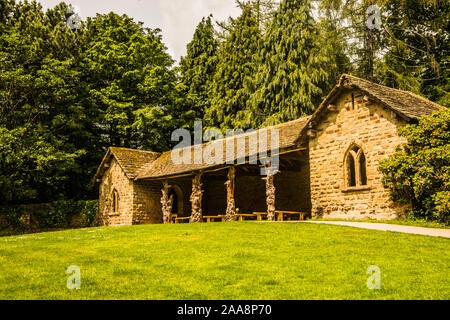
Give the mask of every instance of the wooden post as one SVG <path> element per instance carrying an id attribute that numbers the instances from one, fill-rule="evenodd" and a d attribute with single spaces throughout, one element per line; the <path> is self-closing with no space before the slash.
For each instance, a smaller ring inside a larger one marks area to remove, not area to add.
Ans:
<path id="1" fill-rule="evenodd" d="M 202 173 L 199 173 L 193 177 L 192 184 L 192 191 L 190 199 L 191 203 L 192 211 L 190 219 L 191 224 L 192 223 L 197 223 L 202 221 L 202 194 L 203 194 L 201 181 Z"/>
<path id="2" fill-rule="evenodd" d="M 274 183 L 274 177 L 273 173 L 268 173 L 266 177 L 262 179 L 266 181 L 266 194 L 267 214 L 267 218 L 270 222 L 275 220 L 275 193 L 276 191 Z"/>
<path id="3" fill-rule="evenodd" d="M 227 191 L 227 206 L 225 218 L 225 221 L 236 221 L 237 218 L 236 211 L 234 194 L 235 192 L 235 174 L 236 170 L 235 167 L 230 167 L 228 173 L 228 181 L 225 183 Z"/>
<path id="4" fill-rule="evenodd" d="M 165 180 L 164 182 L 163 180 L 163 185 L 161 201 L 163 217 L 163 221 L 165 225 L 171 223 L 171 217 L 173 201 L 173 196 L 172 194 L 169 198 L 169 192 L 170 186 L 167 180 Z"/>

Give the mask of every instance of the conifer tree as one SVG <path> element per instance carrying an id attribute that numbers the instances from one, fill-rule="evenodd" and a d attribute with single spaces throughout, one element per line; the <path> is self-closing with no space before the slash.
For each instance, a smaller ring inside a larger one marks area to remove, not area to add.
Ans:
<path id="1" fill-rule="evenodd" d="M 250 115 L 246 107 L 250 94 L 246 84 L 250 83 L 256 69 L 255 62 L 255 58 L 258 48 L 258 44 L 260 37 L 260 30 L 254 12 L 250 6 L 245 6 L 240 17 L 236 19 L 232 29 L 226 39 L 221 45 L 218 52 L 218 62 L 210 92 L 212 97 L 211 106 L 206 112 L 205 119 L 207 126 L 212 127 L 219 127 L 223 129 L 232 128 L 248 128 L 250 125 Z"/>
<path id="2" fill-rule="evenodd" d="M 199 23 L 194 33 L 193 40 L 187 46 L 187 55 L 180 60 L 182 83 L 187 87 L 188 93 L 194 101 L 194 107 L 195 113 L 197 119 L 203 119 L 204 113 L 210 106 L 210 98 L 208 92 L 210 87 L 216 70 L 217 61 L 217 52 L 219 45 L 218 41 L 214 35 L 214 27 L 212 23 L 212 16 L 208 16 Z"/>
<path id="3" fill-rule="evenodd" d="M 261 44 L 258 61 L 260 65 L 255 77 L 254 90 L 250 102 L 250 106 L 252 113 L 252 125 L 257 126 L 264 126 L 295 119 L 303 115 L 311 114 L 324 94 L 323 88 L 327 87 L 328 75 L 327 67 L 333 66 L 322 46 L 326 43 L 321 40 L 318 26 L 311 14 L 310 4 L 304 0 L 283 0 L 276 12 L 273 20 Z"/>
<path id="4" fill-rule="evenodd" d="M 450 107 L 450 48 L 449 44 L 450 32 L 449 24 L 450 12 L 450 3 L 446 1 L 439 1 L 417 0 L 400 1 L 388 0 L 383 7 L 384 16 L 383 27 L 384 31 L 383 36 L 383 47 L 386 53 L 378 63 L 376 71 L 380 82 L 389 86 L 422 94 L 431 100 Z"/>

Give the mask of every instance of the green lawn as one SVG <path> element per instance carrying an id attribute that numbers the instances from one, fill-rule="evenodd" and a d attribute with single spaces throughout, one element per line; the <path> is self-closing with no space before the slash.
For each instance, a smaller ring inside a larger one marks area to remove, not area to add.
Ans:
<path id="1" fill-rule="evenodd" d="M 399 220 L 395 219 L 391 220 L 376 220 L 372 219 L 358 220 L 352 220 L 332 218 L 316 218 L 312 221 L 333 221 L 354 222 L 375 223 L 392 224 L 410 226 L 420 227 L 433 228 L 446 229 L 450 229 L 450 225 L 446 225 L 446 224 L 433 221 L 429 221 L 411 218 L 403 220 Z"/>
<path id="2" fill-rule="evenodd" d="M 310 224 L 237 222 L 232 223 L 156 225 L 83 229 L 0 238 L 0 299 L 450 299 L 449 267 L 450 261 L 450 243 L 449 239 L 368 230 L 339 226 Z M 81 269 L 81 290 L 68 290 L 66 268 L 77 264 Z M 369 275 L 365 272 L 371 264 L 381 268 L 381 290 L 369 290 L 366 285 Z"/>

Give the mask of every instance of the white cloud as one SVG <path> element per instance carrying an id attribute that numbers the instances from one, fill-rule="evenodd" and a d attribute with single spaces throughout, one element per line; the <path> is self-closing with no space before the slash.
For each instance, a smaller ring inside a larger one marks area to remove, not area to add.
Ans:
<path id="1" fill-rule="evenodd" d="M 126 14 L 138 21 L 142 21 L 148 28 L 161 28 L 164 41 L 169 50 L 170 54 L 177 60 L 186 53 L 186 45 L 192 38 L 195 28 L 202 18 L 212 13 L 216 20 L 224 20 L 230 15 L 235 17 L 239 14 L 239 10 L 236 6 L 234 0 L 94 0 L 66 0 L 65 2 L 75 5 L 80 8 L 82 18 L 93 16 L 97 13 L 105 14 L 111 11 L 121 14 Z M 50 8 L 58 4 L 62 0 L 38 0 L 46 8 Z"/>

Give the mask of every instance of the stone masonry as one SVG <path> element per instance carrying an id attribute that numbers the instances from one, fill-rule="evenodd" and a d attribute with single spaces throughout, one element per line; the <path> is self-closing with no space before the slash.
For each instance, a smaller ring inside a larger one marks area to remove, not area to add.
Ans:
<path id="1" fill-rule="evenodd" d="M 407 123 L 379 104 L 370 100 L 365 101 L 364 94 L 355 89 L 341 94 L 334 103 L 336 110 L 328 112 L 316 129 L 317 135 L 309 140 L 312 214 L 315 217 L 326 217 L 350 219 L 361 219 L 365 218 L 380 219 L 391 219 L 403 216 L 408 207 L 396 205 L 389 198 L 388 192 L 382 185 L 381 180 L 382 176 L 378 169 L 379 161 L 386 158 L 395 151 L 396 147 L 406 141 L 398 135 L 398 129 Z M 367 185 L 351 187 L 347 186 L 345 173 L 346 167 L 344 161 L 347 152 L 352 145 L 360 146 L 366 158 Z"/>

